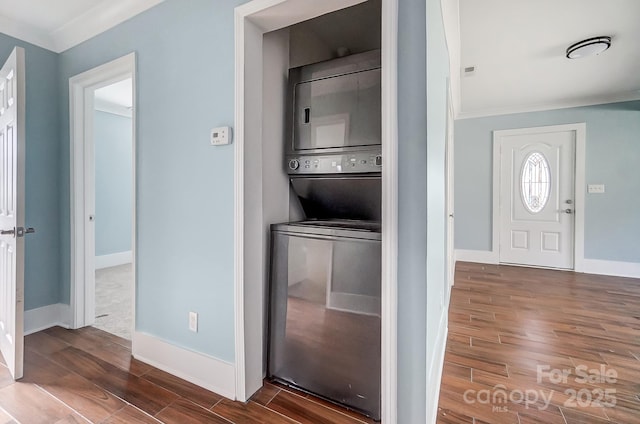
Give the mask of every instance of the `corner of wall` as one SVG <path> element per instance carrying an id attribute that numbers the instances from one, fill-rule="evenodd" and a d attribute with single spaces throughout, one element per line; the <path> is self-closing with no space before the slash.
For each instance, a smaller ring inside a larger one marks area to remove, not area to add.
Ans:
<path id="1" fill-rule="evenodd" d="M 24 335 L 28 335 L 56 326 L 60 326 L 64 328 L 70 328 L 70 306 L 62 303 L 58 303 L 34 309 L 28 310 L 24 312 Z"/>

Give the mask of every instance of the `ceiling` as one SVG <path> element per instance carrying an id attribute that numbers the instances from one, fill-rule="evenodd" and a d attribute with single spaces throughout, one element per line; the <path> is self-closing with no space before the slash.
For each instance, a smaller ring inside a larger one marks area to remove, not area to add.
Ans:
<path id="1" fill-rule="evenodd" d="M 0 31 L 9 35 L 56 52 L 61 52 L 90 38 L 158 4 L 164 0 L 0 0 Z"/>
<path id="2" fill-rule="evenodd" d="M 452 53 L 452 65 L 461 72 L 454 76 L 452 86 L 457 113 L 460 118 L 539 110 L 640 99 L 640 49 L 636 43 L 640 38 L 640 0 L 443 0 L 449 47 L 460 50 Z M 159 3 L 164 0 L 0 0 L 0 28 L 2 32 L 57 52 L 63 51 L 114 26 Z M 372 7 L 379 8 L 380 0 L 371 0 L 361 6 L 345 12 L 345 17 L 356 9 L 361 18 L 352 20 L 353 25 L 328 25 L 321 19 L 309 23 L 308 27 L 329 44 L 343 44 L 341 40 L 350 39 L 349 47 L 355 52 L 367 42 L 359 39 L 357 28 L 366 31 L 378 17 L 371 13 Z M 586 38 L 601 35 L 612 36 L 612 48 L 597 56 L 568 61 L 565 57 L 565 50 L 569 45 Z M 461 70 L 472 65 L 476 71 L 469 76 Z"/>
<path id="3" fill-rule="evenodd" d="M 95 96 L 96 104 L 102 106 L 106 104 L 114 105 L 122 108 L 129 109 L 132 107 L 132 91 L 133 93 L 132 84 L 132 78 L 126 79 L 99 89 L 95 90 Z"/>
<path id="4" fill-rule="evenodd" d="M 460 68 L 475 66 L 476 72 L 466 77 L 461 69 L 460 89 L 461 97 L 459 117 L 468 117 L 548 109 L 640 99 L 640 0 L 459 0 Z M 565 58 L 567 46 L 584 39 L 602 35 L 612 36 L 611 48 L 597 56 L 571 60 Z"/>

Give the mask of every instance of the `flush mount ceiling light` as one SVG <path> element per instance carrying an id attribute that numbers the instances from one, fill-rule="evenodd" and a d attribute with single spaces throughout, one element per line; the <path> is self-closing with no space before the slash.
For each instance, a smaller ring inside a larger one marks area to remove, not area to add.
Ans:
<path id="1" fill-rule="evenodd" d="M 570 59 L 576 59 L 598 54 L 603 52 L 609 48 L 611 44 L 611 37 L 607 36 L 598 36 L 578 42 L 568 47 L 566 51 L 566 57 Z"/>

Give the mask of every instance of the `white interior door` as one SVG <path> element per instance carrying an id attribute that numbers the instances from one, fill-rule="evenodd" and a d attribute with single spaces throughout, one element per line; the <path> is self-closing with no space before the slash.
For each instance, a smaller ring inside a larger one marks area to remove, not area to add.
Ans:
<path id="1" fill-rule="evenodd" d="M 575 131 L 538 132 L 534 130 L 530 133 L 500 137 L 500 238 L 499 259 L 501 263 L 507 263 L 567 269 L 574 269 L 574 219 Z"/>
<path id="2" fill-rule="evenodd" d="M 25 155 L 24 112 L 25 83 L 24 75 L 24 50 L 16 47 L 13 51 L 0 71 L 0 240 L 0 349 L 7 365 L 14 379 L 20 379 L 23 374 L 23 348 L 24 282 L 24 164 Z"/>

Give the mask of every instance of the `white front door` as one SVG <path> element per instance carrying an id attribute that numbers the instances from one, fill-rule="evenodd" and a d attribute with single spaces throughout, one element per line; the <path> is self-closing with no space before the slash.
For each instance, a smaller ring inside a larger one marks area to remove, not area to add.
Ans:
<path id="1" fill-rule="evenodd" d="M 574 269 L 574 223 L 575 211 L 574 185 L 575 165 L 575 131 L 537 131 L 533 128 L 530 133 L 505 135 L 495 138 L 500 144 L 500 230 L 499 259 L 500 263 L 517 264 L 568 269 Z"/>
<path id="2" fill-rule="evenodd" d="M 24 110 L 25 85 L 24 72 L 24 49 L 16 47 L 13 51 L 0 71 L 0 256 L 0 349 L 7 365 L 14 379 L 20 379 L 23 374 L 23 348 L 24 282 L 24 162 L 25 157 Z"/>

